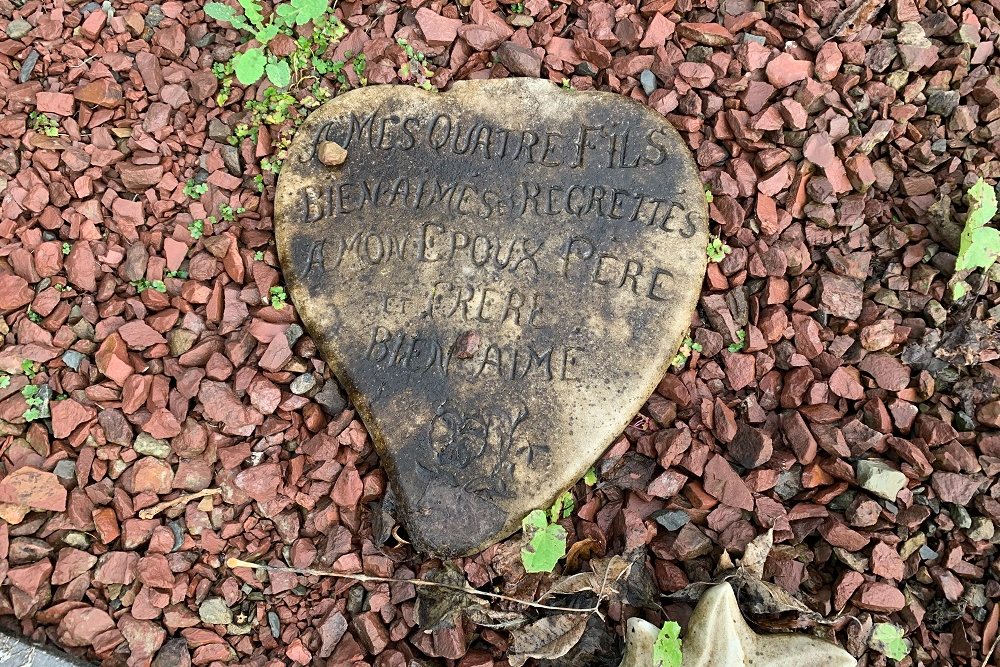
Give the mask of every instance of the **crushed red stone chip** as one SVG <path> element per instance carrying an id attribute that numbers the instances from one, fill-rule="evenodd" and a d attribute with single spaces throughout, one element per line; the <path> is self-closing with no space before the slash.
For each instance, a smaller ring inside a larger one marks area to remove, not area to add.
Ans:
<path id="1" fill-rule="evenodd" d="M 7 473 L 0 481 L 0 503 L 6 503 L 26 507 L 31 509 L 58 512 L 64 512 L 67 507 L 67 492 L 55 474 L 26 466 Z"/>

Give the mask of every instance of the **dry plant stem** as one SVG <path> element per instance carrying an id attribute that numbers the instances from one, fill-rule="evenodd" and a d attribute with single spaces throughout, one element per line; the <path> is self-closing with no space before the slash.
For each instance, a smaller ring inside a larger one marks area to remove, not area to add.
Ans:
<path id="1" fill-rule="evenodd" d="M 230 558 L 225 562 L 228 568 L 244 567 L 271 572 L 279 572 L 292 573 L 305 576 L 336 577 L 362 582 L 393 583 L 411 584 L 416 586 L 444 588 L 461 592 L 472 595 L 494 599 L 545 610 L 569 613 L 599 613 L 598 607 L 602 599 L 600 596 L 593 607 L 582 608 L 574 608 L 546 605 L 530 601 L 518 599 L 500 594 L 481 591 L 468 586 L 459 586 L 420 579 L 412 579 L 408 580 L 359 574 L 338 573 L 308 568 L 296 568 L 272 566 L 249 562 L 234 558 Z"/>
<path id="2" fill-rule="evenodd" d="M 984 657 L 983 662 L 984 667 L 988 665 L 991 657 L 1000 642 L 1000 632 L 994 640 L 989 650 Z"/>
<path id="3" fill-rule="evenodd" d="M 199 499 L 203 497 L 221 494 L 221 489 L 215 488 L 210 488 L 197 492 L 180 496 L 174 499 L 162 502 L 149 508 L 144 509 L 139 512 L 139 518 L 147 520 L 153 518 L 163 511 L 177 505 L 185 504 L 193 500 Z"/>

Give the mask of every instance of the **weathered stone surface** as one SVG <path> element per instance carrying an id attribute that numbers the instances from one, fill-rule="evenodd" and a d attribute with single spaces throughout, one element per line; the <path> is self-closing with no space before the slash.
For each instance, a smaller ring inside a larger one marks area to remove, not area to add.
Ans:
<path id="1" fill-rule="evenodd" d="M 279 255 L 296 309 L 363 416 L 396 488 L 411 538 L 419 548 L 443 555 L 472 553 L 514 531 L 527 511 L 547 505 L 582 475 L 641 406 L 665 372 L 694 309 L 706 263 L 707 209 L 694 161 L 674 129 L 657 114 L 620 96 L 566 91 L 539 79 L 457 82 L 448 94 L 433 94 L 402 86 L 371 87 L 344 94 L 313 113 L 299 130 L 279 179 L 275 210 Z M 329 167 L 319 159 L 317 145 L 333 140 L 348 151 L 343 165 Z"/>
<path id="2" fill-rule="evenodd" d="M 4 630 L 0 630 L 0 665 L 16 665 L 20 667 L 87 667 L 89 663 L 77 659 L 50 646 L 43 646 L 36 644 L 25 638 L 15 636 Z"/>

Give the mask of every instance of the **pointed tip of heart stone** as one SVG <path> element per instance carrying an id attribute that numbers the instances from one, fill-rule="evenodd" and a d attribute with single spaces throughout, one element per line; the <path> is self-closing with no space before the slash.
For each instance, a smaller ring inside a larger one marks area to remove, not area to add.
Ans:
<path id="1" fill-rule="evenodd" d="M 481 549 L 483 544 L 503 531 L 508 520 L 507 512 L 487 498 L 469 492 L 462 488 L 432 480 L 420 498 L 412 502 L 408 508 L 411 520 L 407 522 L 409 536 L 416 547 L 420 550 L 434 553 L 441 556 L 457 556 L 471 554 Z"/>
<path id="2" fill-rule="evenodd" d="M 360 411 L 392 480 L 410 537 L 419 549 L 442 555 L 468 555 L 514 532 L 528 511 L 548 505 L 582 476 L 641 407 L 663 375 L 691 320 L 707 262 L 708 211 L 696 164 L 677 132 L 659 114 L 629 99 L 607 93 L 564 91 L 544 80 L 463 81 L 447 93 L 433 94 L 408 86 L 373 86 L 340 95 L 311 114 L 298 130 L 280 174 L 274 206 L 278 253 L 296 311 Z"/>

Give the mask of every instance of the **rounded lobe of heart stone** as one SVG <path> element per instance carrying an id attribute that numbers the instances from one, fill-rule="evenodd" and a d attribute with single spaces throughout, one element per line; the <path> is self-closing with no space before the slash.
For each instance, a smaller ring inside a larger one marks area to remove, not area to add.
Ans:
<path id="1" fill-rule="evenodd" d="M 311 114 L 296 133 L 279 178 L 274 211 L 279 256 L 295 308 L 365 421 L 396 491 L 410 538 L 418 548 L 442 555 L 470 554 L 516 530 L 529 510 L 547 506 L 584 473 L 637 412 L 662 377 L 691 320 L 705 270 L 708 235 L 707 203 L 694 161 L 676 131 L 657 113 L 619 95 L 564 90 L 538 79 L 456 82 L 448 93 L 431 93 L 406 86 L 371 86 L 339 96 Z M 328 166 L 333 145 L 347 152 L 342 164 Z"/>

